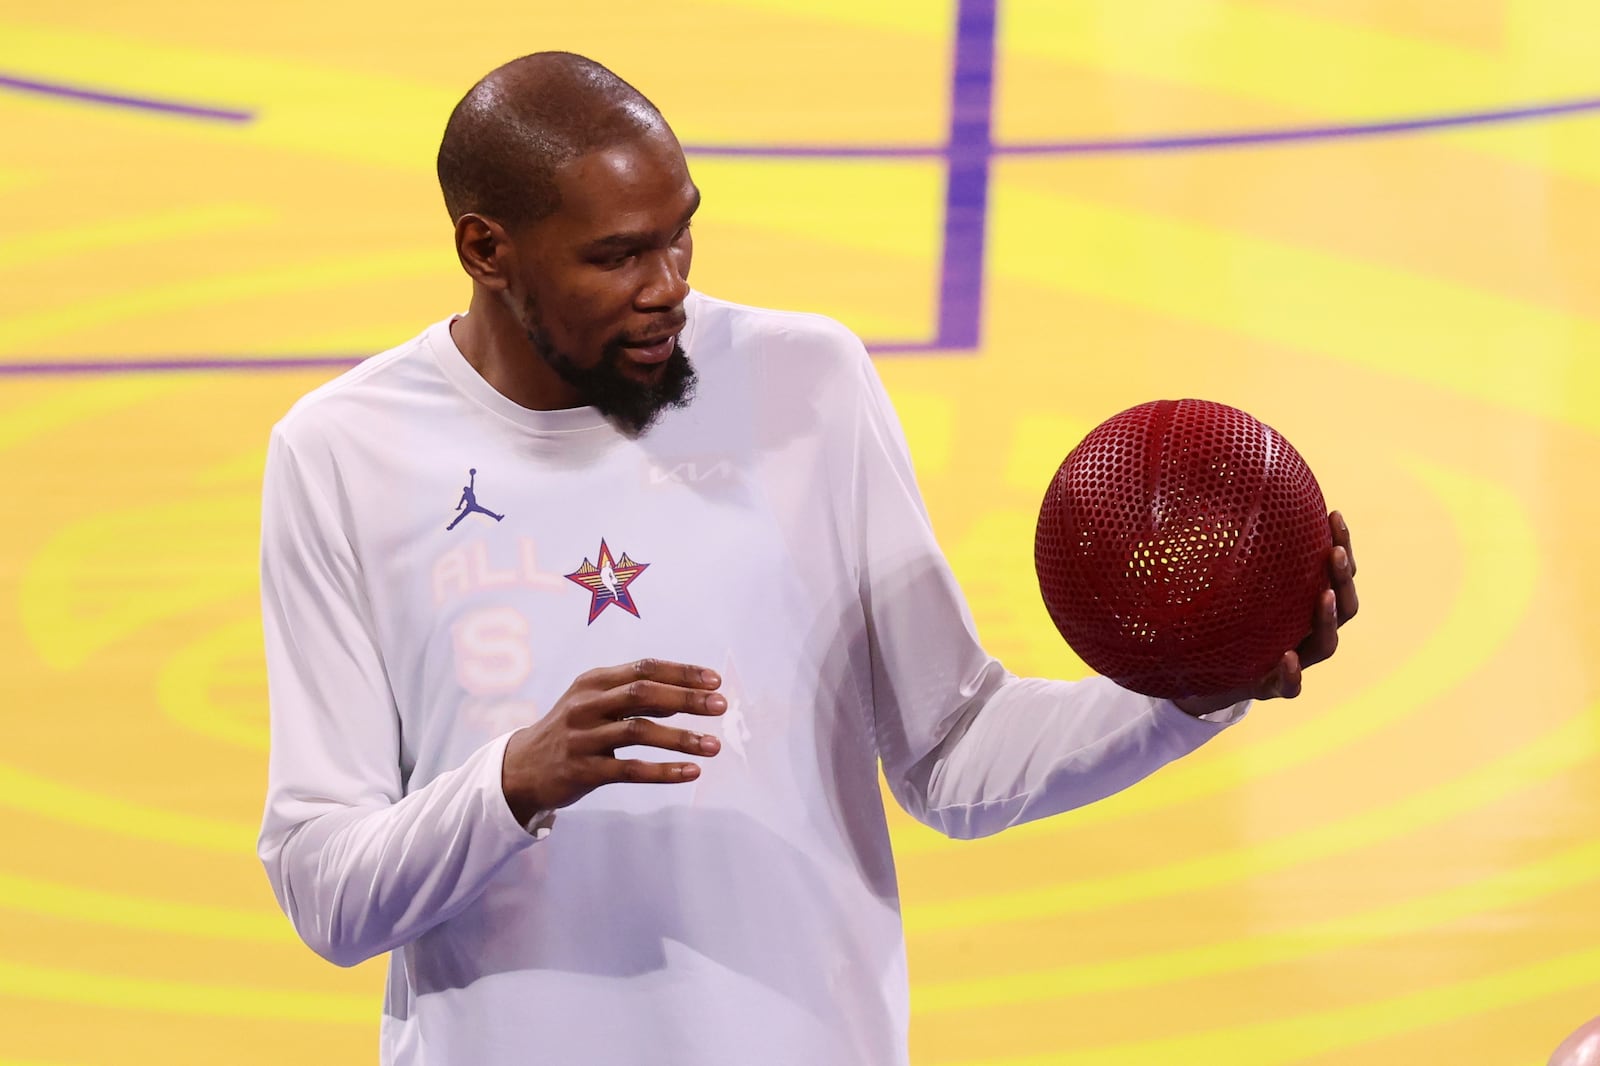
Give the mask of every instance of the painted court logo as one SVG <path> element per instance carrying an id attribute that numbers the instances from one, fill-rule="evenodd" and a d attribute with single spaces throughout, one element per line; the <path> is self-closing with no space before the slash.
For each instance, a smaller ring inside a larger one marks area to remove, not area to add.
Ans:
<path id="1" fill-rule="evenodd" d="M 469 485 L 463 487 L 461 496 L 456 506 L 457 517 L 446 527 L 447 531 L 455 529 L 469 514 L 480 513 L 499 523 L 505 515 L 492 512 L 478 503 L 475 492 L 475 479 L 476 471 L 473 467 L 469 472 Z"/>
<path id="2" fill-rule="evenodd" d="M 591 563 L 586 556 L 577 571 L 563 576 L 589 591 L 591 595 L 588 623 L 592 623 L 607 606 L 615 605 L 636 617 L 641 617 L 628 587 L 650 564 L 634 563 L 624 552 L 620 560 L 614 560 L 607 543 L 602 538 L 597 563 Z"/>

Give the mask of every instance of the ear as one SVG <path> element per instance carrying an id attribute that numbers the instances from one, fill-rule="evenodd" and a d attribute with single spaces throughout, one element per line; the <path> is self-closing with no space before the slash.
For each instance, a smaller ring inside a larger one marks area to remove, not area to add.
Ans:
<path id="1" fill-rule="evenodd" d="M 474 213 L 465 213 L 457 221 L 455 227 L 455 241 L 460 263 L 474 282 L 491 290 L 503 290 L 508 287 L 515 256 L 515 250 L 503 226 L 496 221 Z"/>

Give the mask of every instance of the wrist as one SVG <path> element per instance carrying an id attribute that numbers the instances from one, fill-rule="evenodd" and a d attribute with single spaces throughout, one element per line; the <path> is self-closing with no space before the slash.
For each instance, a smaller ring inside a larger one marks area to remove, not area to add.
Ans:
<path id="1" fill-rule="evenodd" d="M 501 764 L 501 784 L 502 794 L 515 820 L 531 832 L 531 825 L 552 812 L 553 806 L 538 794 L 538 790 L 524 782 L 512 767 L 521 761 L 517 756 L 526 730 L 521 729 L 512 733 L 506 744 Z"/>
<path id="2" fill-rule="evenodd" d="M 1200 697 L 1185 697 L 1171 700 L 1174 706 L 1187 715 L 1197 718 L 1232 707 L 1247 698 L 1230 694 L 1222 696 Z"/>

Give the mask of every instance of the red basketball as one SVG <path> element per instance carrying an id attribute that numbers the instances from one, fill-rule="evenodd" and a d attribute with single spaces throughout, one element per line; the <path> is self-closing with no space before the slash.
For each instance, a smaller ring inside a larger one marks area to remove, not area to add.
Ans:
<path id="1" fill-rule="evenodd" d="M 1043 599 L 1058 630 L 1087 665 L 1126 688 L 1161 698 L 1219 694 L 1254 682 L 1310 633 L 1320 594 L 1330 586 L 1326 566 L 1332 542 L 1323 495 L 1304 459 L 1280 434 L 1243 411 L 1214 402 L 1189 399 L 1155 401 L 1126 410 L 1098 426 L 1066 457 L 1046 493 L 1037 527 L 1035 561 Z"/>

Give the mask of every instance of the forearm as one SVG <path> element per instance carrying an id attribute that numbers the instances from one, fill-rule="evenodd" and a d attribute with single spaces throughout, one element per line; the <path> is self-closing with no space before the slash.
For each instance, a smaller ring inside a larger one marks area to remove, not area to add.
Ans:
<path id="1" fill-rule="evenodd" d="M 1205 743 L 1243 713 L 1241 708 L 1219 722 L 1190 717 L 1169 703 L 1129 692 L 1100 677 L 1073 682 L 1012 678 L 995 690 L 972 715 L 908 776 L 907 787 L 924 808 L 918 818 L 951 837 L 970 838 L 992 834 L 1010 826 L 1070 810 L 1114 794 Z"/>
<path id="2" fill-rule="evenodd" d="M 280 903 L 302 939 L 320 955 L 338 965 L 352 965 L 403 944 L 465 909 L 511 857 L 534 841 L 510 812 L 500 787 L 504 737 L 478 750 L 462 765 L 394 803 L 378 807 L 334 807 L 302 819 L 310 805 L 292 798 L 290 789 L 274 795 L 261 841 L 261 857 Z"/>

